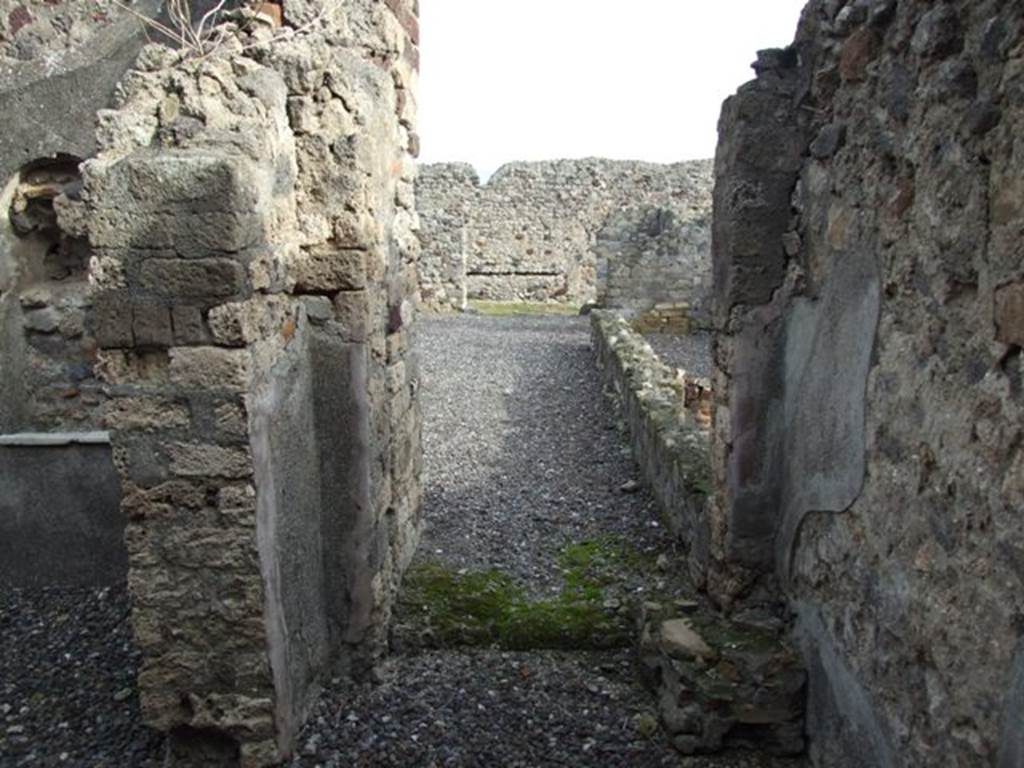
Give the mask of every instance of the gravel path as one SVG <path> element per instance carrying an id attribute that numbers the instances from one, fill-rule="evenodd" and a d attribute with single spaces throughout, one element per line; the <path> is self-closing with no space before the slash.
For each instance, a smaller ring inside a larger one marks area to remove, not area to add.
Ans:
<path id="1" fill-rule="evenodd" d="M 712 372 L 711 334 L 706 332 L 698 332 L 686 336 L 660 333 L 656 334 L 646 334 L 645 338 L 659 357 L 668 365 L 686 370 L 689 374 L 701 377 L 710 377 Z"/>
<path id="2" fill-rule="evenodd" d="M 135 679 L 140 657 L 135 648 L 128 619 L 129 603 L 124 587 L 104 589 L 9 590 L 0 594 L 0 764 L 3 768 L 51 766 L 130 766 L 139 768 L 162 765 L 163 741 L 160 735 L 142 725 Z"/>
<path id="3" fill-rule="evenodd" d="M 551 592 L 561 588 L 556 556 L 567 545 L 600 535 L 621 536 L 643 551 L 667 547 L 669 535 L 659 524 L 652 498 L 644 491 L 624 493 L 619 488 L 638 477 L 631 455 L 616 426 L 616 416 L 603 392 L 593 363 L 587 318 L 446 316 L 422 319 L 418 338 L 423 382 L 425 473 L 425 531 L 417 560 L 438 559 L 453 570 L 495 568 L 510 574 L 531 590 Z"/>

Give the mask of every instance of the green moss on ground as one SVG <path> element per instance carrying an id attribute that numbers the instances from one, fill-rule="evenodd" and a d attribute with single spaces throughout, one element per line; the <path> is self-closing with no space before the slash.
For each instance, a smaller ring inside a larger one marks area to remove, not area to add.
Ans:
<path id="1" fill-rule="evenodd" d="M 559 559 L 565 585 L 557 598 L 534 600 L 507 575 L 495 570 L 455 573 L 439 562 L 426 562 L 413 567 L 406 576 L 402 601 L 412 609 L 422 613 L 436 640 L 443 645 L 494 645 L 511 650 L 546 649 L 603 649 L 627 647 L 633 643 L 633 625 L 627 613 L 605 606 L 607 588 L 617 582 L 626 570 L 635 571 L 646 566 L 643 556 L 614 536 L 566 546 Z"/>
<path id="2" fill-rule="evenodd" d="M 549 303 L 527 302 L 499 302 L 475 300 L 471 300 L 466 303 L 470 309 L 487 316 L 511 316 L 534 315 L 561 316 L 575 316 L 579 314 L 580 305 Z"/>

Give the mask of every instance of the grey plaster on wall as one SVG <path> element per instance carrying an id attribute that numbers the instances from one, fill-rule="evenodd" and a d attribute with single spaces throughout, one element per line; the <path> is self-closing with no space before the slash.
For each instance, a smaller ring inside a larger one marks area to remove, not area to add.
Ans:
<path id="1" fill-rule="evenodd" d="M 892 768 L 897 765 L 889 741 L 875 714 L 875 705 L 833 646 L 819 610 L 810 604 L 798 601 L 792 605 L 797 615 L 796 636 L 808 665 L 807 730 L 812 734 L 811 747 L 813 764 L 823 766 L 844 764 L 854 754 L 859 765 L 875 768 Z"/>
<path id="2" fill-rule="evenodd" d="M 780 352 L 783 347 L 781 312 L 776 302 L 750 310 L 748 319 L 735 339 L 734 368 L 732 375 L 734 398 L 731 439 L 732 448 L 727 467 L 728 477 L 727 492 L 731 494 L 733 517 L 729 530 L 728 554 L 747 566 L 765 568 L 771 564 L 773 541 L 777 530 L 782 476 L 781 470 L 780 439 L 784 408 L 783 371 Z"/>
<path id="3" fill-rule="evenodd" d="M 785 484 L 783 488 L 783 518 L 775 549 L 783 577 L 788 576 L 790 555 L 801 521 L 809 511 L 843 512 L 855 501 L 865 480 L 865 406 L 867 383 L 880 311 L 880 279 L 875 253 L 862 249 L 835 259 L 819 299 L 795 298 L 786 319 L 784 366 Z"/>
<path id="4" fill-rule="evenodd" d="M 323 542 L 327 583 L 332 587 L 325 593 L 332 643 L 358 643 L 371 621 L 372 600 L 371 589 L 372 573 L 369 562 L 373 517 L 370 480 L 370 410 L 368 400 L 368 352 L 365 344 L 343 342 L 339 336 L 328 332 L 316 332 L 312 340 L 312 354 L 315 406 L 318 417 L 315 438 L 319 451 L 321 491 L 324 503 Z"/>
<path id="5" fill-rule="evenodd" d="M 0 67 L 0 115 L 18 115 L 20 119 L 7 121 L 0 137 L 0 178 L 8 178 L 27 162 L 61 153 L 87 157 L 93 154 L 95 143 L 95 112 L 112 100 L 115 87 L 146 41 L 144 29 L 137 19 L 127 16 L 96 33 L 87 45 L 73 50 L 55 65 L 35 61 Z M 139 13 L 153 16 L 161 6 L 160 0 L 143 0 L 132 7 Z"/>
<path id="6" fill-rule="evenodd" d="M 1024 765 L 1024 647 L 1019 647 L 1014 660 L 1010 685 L 1006 698 L 1003 718 L 1002 731 L 997 762 L 998 768 L 1019 768 Z"/>
<path id="7" fill-rule="evenodd" d="M 80 445 L 0 445 L 0 585 L 24 587 L 109 585 L 123 582 L 127 571 L 127 555 L 123 540 L 124 516 L 120 509 L 120 484 L 112 462 L 110 447 L 102 444 Z"/>
<path id="8" fill-rule="evenodd" d="M 257 484 L 257 537 L 265 585 L 268 650 L 275 682 L 277 735 L 281 751 L 287 751 L 318 690 L 318 675 L 330 654 L 328 630 L 321 606 L 326 592 L 321 533 L 321 505 L 317 443 L 311 438 L 315 431 L 313 385 L 309 362 L 308 334 L 301 331 L 251 399 L 251 446 Z"/>

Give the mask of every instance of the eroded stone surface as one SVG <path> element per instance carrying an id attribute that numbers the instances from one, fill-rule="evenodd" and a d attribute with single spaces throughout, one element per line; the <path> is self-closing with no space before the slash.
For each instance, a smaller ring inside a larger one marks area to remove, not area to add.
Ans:
<path id="1" fill-rule="evenodd" d="M 415 46 L 396 14 L 412 14 L 412 3 L 365 3 L 327 12 L 305 33 L 283 30 L 269 43 L 266 25 L 228 31 L 221 49 L 202 60 L 150 45 L 123 84 L 118 109 L 100 111 L 99 155 L 83 165 L 84 188 L 60 213 L 88 234 L 93 256 L 99 369 L 113 401 L 103 409 L 122 486 L 135 630 L 144 659 L 138 681 L 146 721 L 169 733 L 173 759 L 265 765 L 286 755 L 327 672 L 364 673 L 380 656 L 394 589 L 417 541 L 420 461 L 416 366 L 407 338 L 414 318 L 408 311 L 417 248 L 409 148 L 414 119 L 401 92 L 416 89 Z M 365 301 L 343 304 L 333 300 L 340 289 L 357 289 Z"/>
<path id="2" fill-rule="evenodd" d="M 597 364 L 608 388 L 620 399 L 634 457 L 661 508 L 665 521 L 687 551 L 686 565 L 695 584 L 703 584 L 706 578 L 709 478 L 709 419 L 710 393 L 706 381 L 672 368 L 661 361 L 641 334 L 632 328 L 628 320 L 609 309 L 591 312 L 591 338 Z"/>
<path id="3" fill-rule="evenodd" d="M 1002 2 L 820 2 L 807 5 L 793 48 L 760 56 L 757 78 L 724 105 L 717 158 L 714 225 L 716 408 L 712 463 L 717 489 L 711 517 L 712 591 L 724 604 L 782 597 L 793 604 L 809 673 L 808 727 L 812 757 L 822 766 L 1011 764 L 1019 761 L 1021 565 L 1021 368 L 1018 289 L 1021 279 L 1020 133 L 1024 10 Z M 986 647 L 985 661 L 965 659 L 963 649 L 981 643 Z"/>

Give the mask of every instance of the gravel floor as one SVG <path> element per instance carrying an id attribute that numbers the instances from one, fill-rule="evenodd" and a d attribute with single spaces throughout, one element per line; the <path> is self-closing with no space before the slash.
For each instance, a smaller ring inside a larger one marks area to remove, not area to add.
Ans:
<path id="1" fill-rule="evenodd" d="M 594 368 L 587 318 L 446 316 L 422 319 L 418 338 L 423 391 L 425 470 L 425 532 L 417 559 L 438 559 L 453 569 L 495 568 L 510 574 L 536 593 L 560 589 L 557 555 L 567 545 L 600 535 L 619 535 L 644 551 L 668 547 L 668 533 L 659 525 L 653 501 L 645 491 L 624 493 L 619 489 L 638 475 Z"/>
<path id="2" fill-rule="evenodd" d="M 506 653 L 487 651 L 448 651 L 393 658 L 383 672 L 383 683 L 328 691 L 312 714 L 312 722 L 300 741 L 301 754 L 290 764 L 294 767 L 352 768 L 542 768 L 561 766 L 577 768 L 651 768 L 671 765 L 677 768 L 796 768 L 800 763 L 740 753 L 712 758 L 684 758 L 669 747 L 660 733 L 645 737 L 638 730 L 639 719 L 652 716 L 651 701 L 636 685 L 629 652 L 573 654 L 548 652 Z"/>
<path id="3" fill-rule="evenodd" d="M 686 370 L 689 374 L 701 377 L 710 377 L 712 372 L 711 333 L 699 332 L 690 335 L 656 334 L 646 334 L 645 338 L 659 357 L 668 365 Z"/>
<path id="4" fill-rule="evenodd" d="M 0 594 L 0 765 L 4 768 L 50 766 L 162 766 L 163 743 L 160 735 L 141 724 L 135 678 L 139 660 L 128 620 L 128 598 L 124 588 L 88 589 L 10 590 Z"/>

